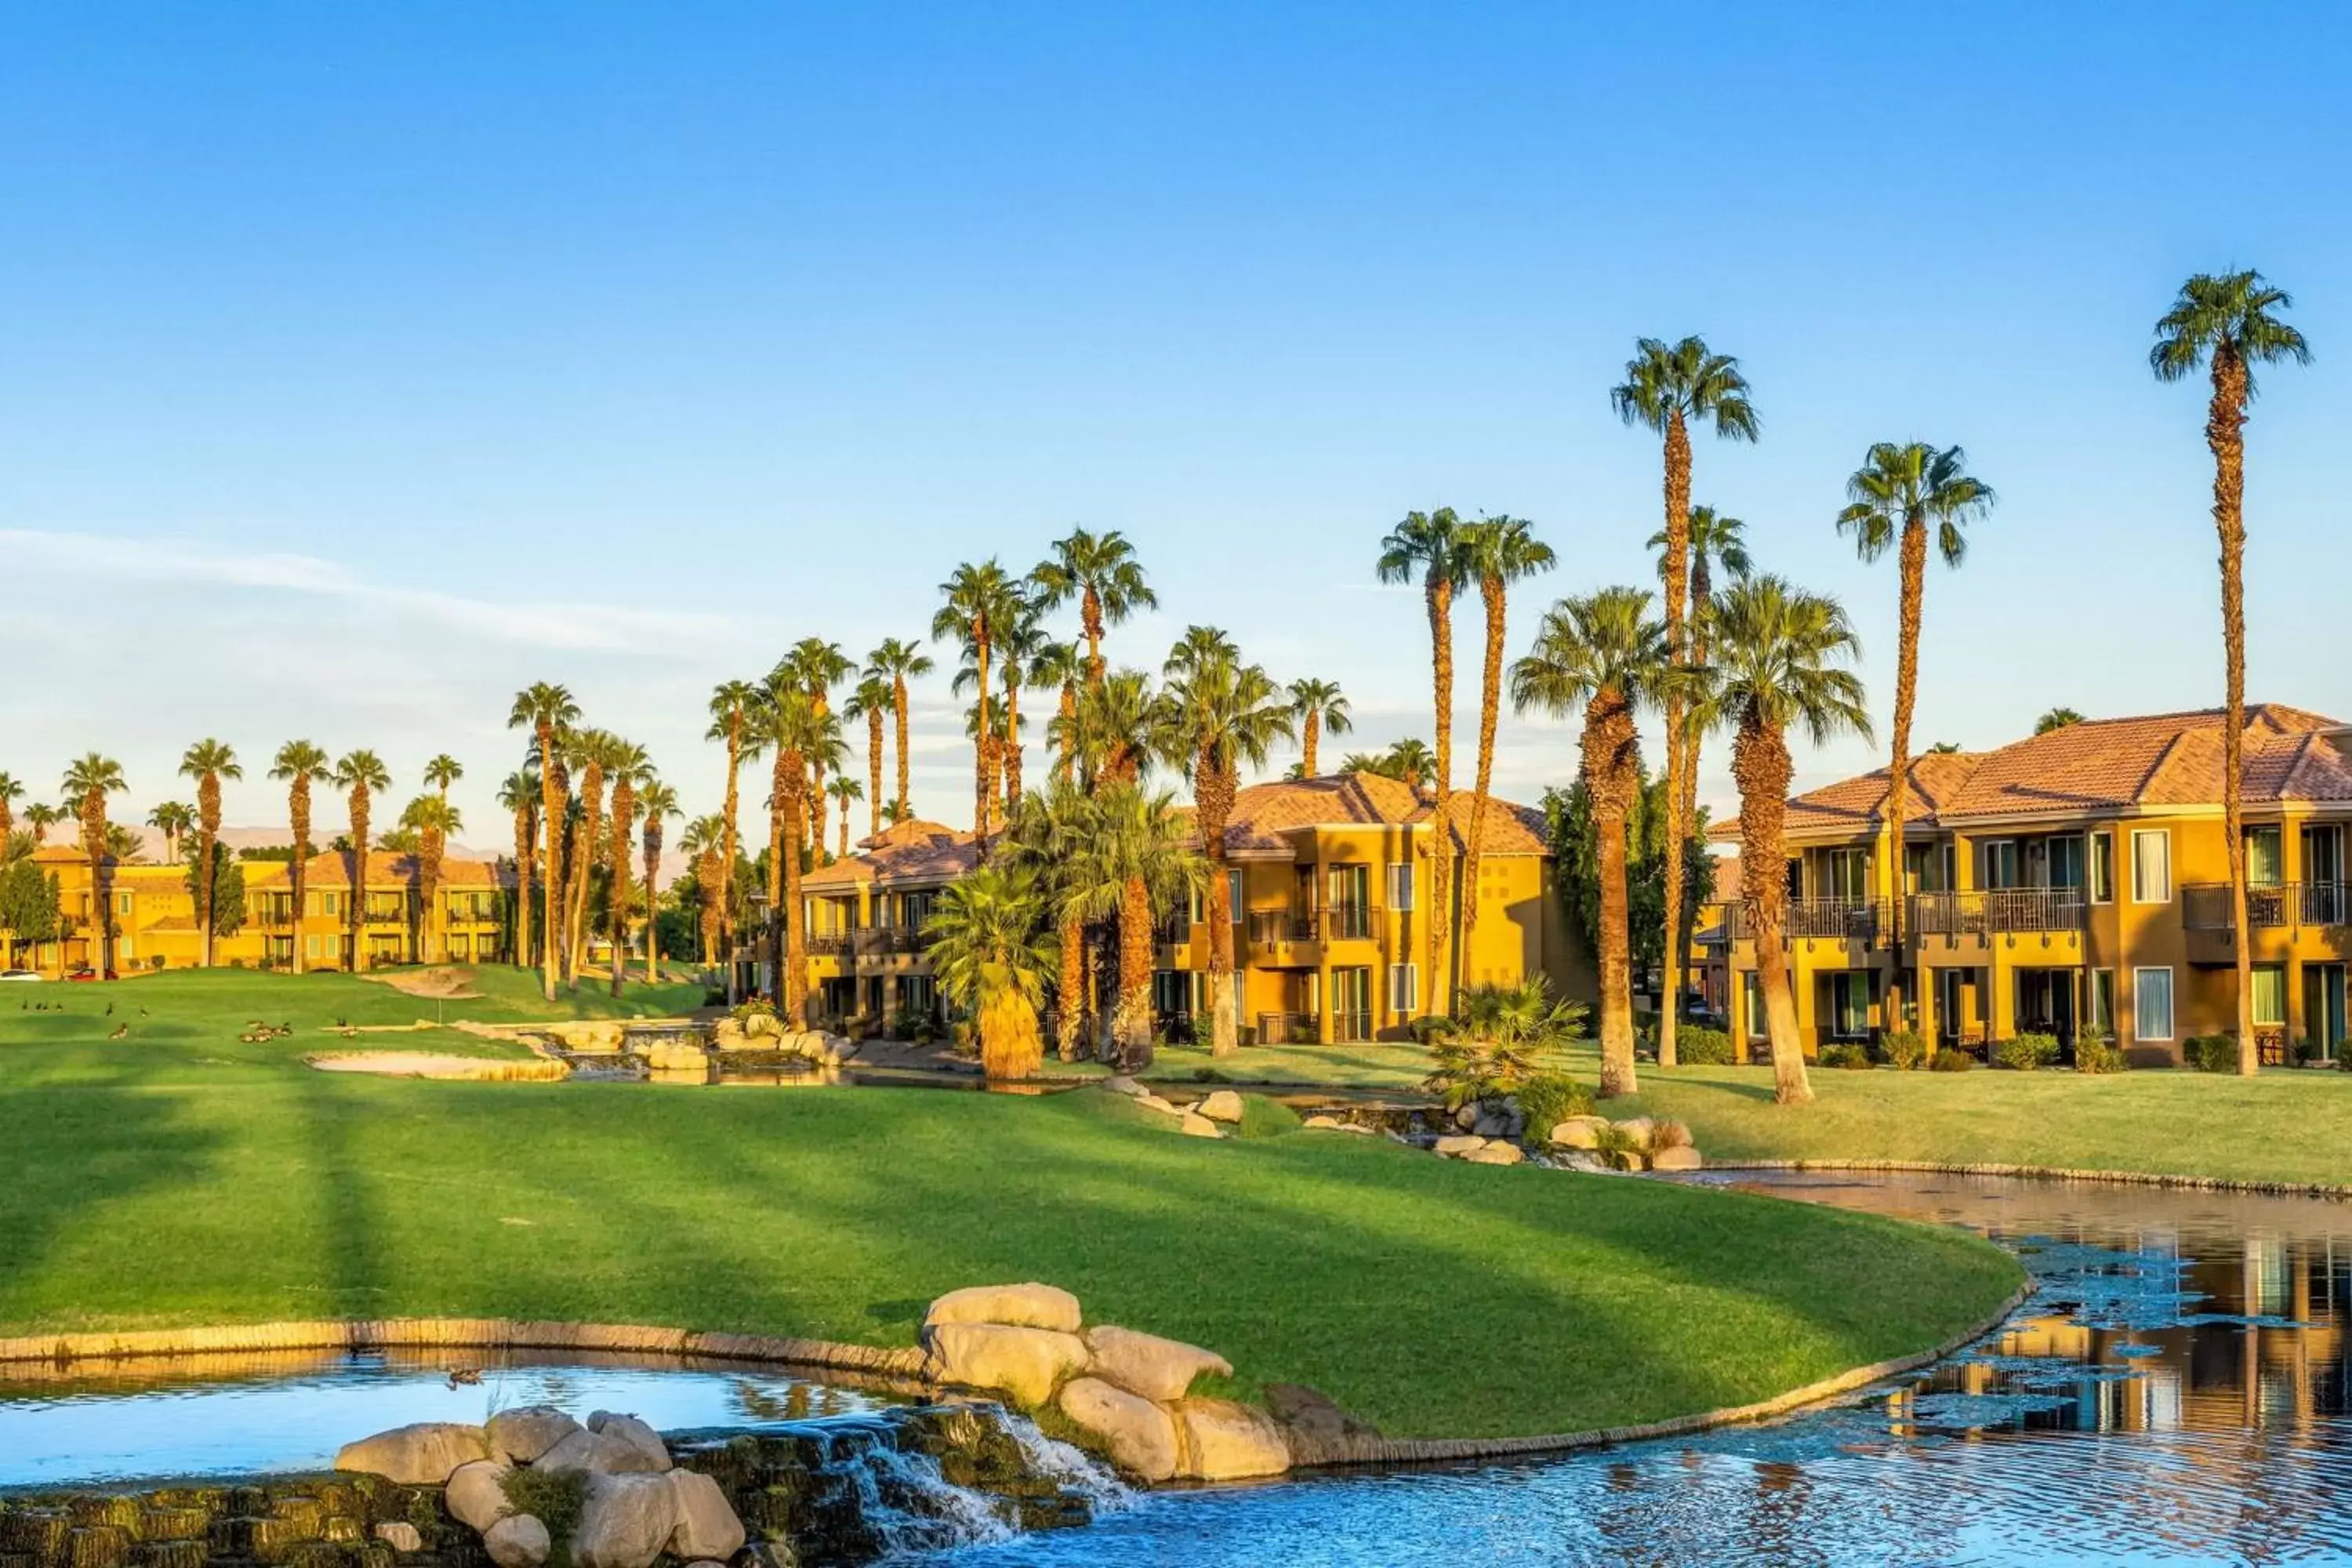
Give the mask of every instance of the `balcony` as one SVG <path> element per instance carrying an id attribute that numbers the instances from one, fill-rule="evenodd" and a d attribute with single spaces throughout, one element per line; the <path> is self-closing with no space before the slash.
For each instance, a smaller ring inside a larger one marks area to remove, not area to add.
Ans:
<path id="1" fill-rule="evenodd" d="M 860 955 L 876 956 L 919 952 L 929 944 L 929 936 L 921 927 L 875 926 L 857 930 L 845 937 L 845 947 L 835 951 L 853 951 Z"/>
<path id="2" fill-rule="evenodd" d="M 1251 946 L 1270 946 L 1277 944 L 1308 942 L 1317 940 L 1317 923 L 1314 915 L 1283 910 L 1255 910 L 1248 914 L 1248 939 Z"/>
<path id="3" fill-rule="evenodd" d="M 812 935 L 805 939 L 804 951 L 810 957 L 838 957 L 849 954 L 856 945 L 853 933 L 842 931 L 827 931 Z"/>
<path id="4" fill-rule="evenodd" d="M 2246 890 L 2249 926 L 2257 931 L 2352 925 L 2352 884 L 2338 881 L 2284 883 L 2251 886 Z M 2184 927 L 2190 931 L 2229 933 L 2233 930 L 2229 884 L 2187 884 L 2181 889 Z"/>
<path id="5" fill-rule="evenodd" d="M 2084 905 L 2081 890 L 2069 888 L 2032 889 L 2028 888 L 1918 894 L 1907 900 L 1906 931 L 1910 935 L 1982 938 L 1994 933 L 2080 932 L 2084 927 Z"/>
<path id="6" fill-rule="evenodd" d="M 1789 900 L 1783 910 L 1783 939 L 1822 939 L 1878 943 L 1885 928 L 1885 906 L 1883 900 L 1831 899 L 1827 900 Z M 1707 916 L 1718 917 L 1723 936 L 1734 944 L 1755 940 L 1755 910 L 1748 900 L 1709 906 L 1700 923 L 1705 927 Z"/>

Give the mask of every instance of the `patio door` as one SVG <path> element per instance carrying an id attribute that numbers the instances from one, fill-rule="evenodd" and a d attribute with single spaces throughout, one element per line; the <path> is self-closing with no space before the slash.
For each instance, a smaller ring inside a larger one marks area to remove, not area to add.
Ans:
<path id="1" fill-rule="evenodd" d="M 2341 1061 L 2347 1029 L 2347 994 L 2346 967 L 2343 963 L 2306 964 L 2303 969 L 2305 1033 L 2325 1060 Z"/>
<path id="2" fill-rule="evenodd" d="M 1370 969 L 1367 966 L 1333 969 L 1331 988 L 1333 1004 L 1332 1037 L 1337 1042 L 1359 1042 L 1370 1038 L 1371 993 Z"/>
<path id="3" fill-rule="evenodd" d="M 2343 829 L 2338 824 L 2306 826 L 2302 832 L 2303 870 L 2308 920 L 2324 924 L 2347 923 Z"/>

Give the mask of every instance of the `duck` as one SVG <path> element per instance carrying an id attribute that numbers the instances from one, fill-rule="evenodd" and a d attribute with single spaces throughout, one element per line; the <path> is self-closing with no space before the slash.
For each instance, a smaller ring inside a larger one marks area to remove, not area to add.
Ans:
<path id="1" fill-rule="evenodd" d="M 482 1379 L 481 1370 L 474 1368 L 459 1368 L 449 1372 L 447 1379 L 450 1388 L 479 1384 Z"/>

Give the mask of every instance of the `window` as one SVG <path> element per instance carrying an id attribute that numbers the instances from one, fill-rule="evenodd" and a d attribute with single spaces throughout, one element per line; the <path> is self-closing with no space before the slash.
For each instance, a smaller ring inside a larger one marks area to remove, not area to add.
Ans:
<path id="1" fill-rule="evenodd" d="M 2113 971 L 2101 969 L 2089 972 L 2088 1025 L 2095 1031 L 2112 1034 L 2115 1028 L 2115 975 Z"/>
<path id="2" fill-rule="evenodd" d="M 1409 1015 L 1417 1010 L 1417 966 L 1412 963 L 1397 963 L 1389 966 L 1389 1010 L 1394 1015 Z"/>
<path id="3" fill-rule="evenodd" d="M 2069 835 L 2051 837 L 2047 842 L 2045 855 L 2047 885 L 2053 889 L 2080 890 L 2084 882 L 2084 839 L 2078 836 Z"/>
<path id="4" fill-rule="evenodd" d="M 1767 1026 L 1760 978 L 1757 971 L 1742 971 L 1742 1010 L 1748 1035 L 1753 1039 L 1766 1037 Z"/>
<path id="5" fill-rule="evenodd" d="M 128 918 L 134 913 L 134 895 L 127 892 L 117 895 L 117 913 L 121 916 Z"/>
<path id="6" fill-rule="evenodd" d="M 2280 1026 L 2285 1024 L 2285 975 L 2282 966 L 2255 966 L 2252 971 L 2252 1021 L 2258 1026 Z"/>
<path id="7" fill-rule="evenodd" d="M 2013 889 L 2021 885 L 2019 853 L 2016 841 L 2008 839 L 1987 840 L 1982 847 L 1983 870 L 1982 886 L 1988 889 Z"/>
<path id="8" fill-rule="evenodd" d="M 1413 867 L 1410 862 L 1392 863 L 1387 868 L 1388 877 L 1387 900 L 1390 910 L 1399 912 L 1411 912 L 1414 907 L 1414 888 Z"/>
<path id="9" fill-rule="evenodd" d="M 308 959 L 316 960 L 321 956 L 321 938 L 316 935 L 310 935 L 305 940 L 305 955 Z"/>
<path id="10" fill-rule="evenodd" d="M 2112 903 L 2114 896 L 2113 835 L 2108 832 L 2100 832 L 2089 836 L 2089 895 L 2094 903 Z"/>
<path id="11" fill-rule="evenodd" d="M 2169 834 L 2165 830 L 2135 830 L 2131 836 L 2133 868 L 2133 900 L 2137 903 L 2168 903 L 2171 900 L 2168 858 Z M 2169 990 L 2167 994 L 2167 1017 L 2169 1014 Z"/>
<path id="12" fill-rule="evenodd" d="M 1867 1037 L 1871 976 L 1865 972 L 1833 972 L 1829 975 L 1832 1032 L 1841 1039 L 1856 1039 Z"/>
<path id="13" fill-rule="evenodd" d="M 2250 826 L 2244 830 L 2247 879 L 2250 886 L 2276 887 L 2284 880 L 2280 827 L 2276 826 Z"/>
<path id="14" fill-rule="evenodd" d="M 1240 927 L 1245 923 L 1244 917 L 1245 905 L 1244 875 L 1240 869 L 1228 869 L 1228 889 L 1229 918 L 1234 926 Z"/>
<path id="15" fill-rule="evenodd" d="M 1954 880 L 1954 845 L 1948 840 L 1938 844 L 1910 845 L 1906 851 L 1906 871 L 1912 891 L 1921 893 L 1947 892 L 1952 890 Z"/>
<path id="16" fill-rule="evenodd" d="M 2135 1037 L 2141 1042 L 2165 1042 L 2173 1039 L 2173 973 L 2170 968 L 2143 968 L 2134 970 Z"/>
<path id="17" fill-rule="evenodd" d="M 1823 858 L 1828 897 L 1843 900 L 1859 900 L 1867 897 L 1868 851 L 1858 848 L 1844 848 L 1827 851 Z"/>

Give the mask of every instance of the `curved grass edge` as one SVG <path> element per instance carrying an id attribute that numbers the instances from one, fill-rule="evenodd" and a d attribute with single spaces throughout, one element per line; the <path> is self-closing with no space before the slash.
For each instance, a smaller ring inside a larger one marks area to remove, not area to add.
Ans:
<path id="1" fill-rule="evenodd" d="M 1992 1176 L 2034 1180 L 2147 1186 L 2180 1190 L 2352 1201 L 2352 1184 L 2198 1176 L 2187 1174 L 1996 1163 L 1971 1163 L 1857 1159 L 1750 1159 L 1709 1160 L 1706 1170 L 1715 1173 L 1747 1171 L 1836 1172 Z"/>

